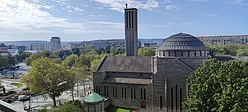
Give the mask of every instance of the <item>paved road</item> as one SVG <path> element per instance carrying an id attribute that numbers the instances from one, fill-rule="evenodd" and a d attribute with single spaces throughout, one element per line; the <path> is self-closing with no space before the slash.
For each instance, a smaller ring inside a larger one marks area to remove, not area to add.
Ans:
<path id="1" fill-rule="evenodd" d="M 31 97 L 30 102 L 30 107 L 34 109 L 40 109 L 45 107 L 49 107 L 54 104 L 53 103 L 53 102 L 51 98 L 47 97 L 49 99 L 43 100 L 45 99 L 41 96 L 34 96 L 36 97 Z M 57 104 L 65 102 L 72 100 L 71 92 L 70 91 L 67 91 L 63 92 L 61 96 L 57 98 L 56 97 Z M 83 86 L 79 86 L 78 88 L 79 90 L 78 92 L 79 94 L 77 98 L 77 87 L 74 87 L 74 97 L 75 101 L 77 99 L 81 101 L 82 101 L 84 96 L 85 96 L 83 87 L 84 88 Z M 24 109 L 24 106 L 28 107 L 29 105 L 29 101 L 21 102 L 23 101 L 15 101 L 11 103 L 13 105 L 19 108 Z M 90 92 L 89 85 L 91 89 L 92 87 L 92 83 L 88 83 L 86 89 L 86 94 L 89 90 Z"/>
<path id="2" fill-rule="evenodd" d="M 31 108 L 40 109 L 45 107 L 46 106 L 53 105 L 53 102 L 51 98 L 47 97 L 49 99 L 45 100 L 42 96 L 34 96 L 36 97 L 31 97 L 30 102 L 30 106 Z M 78 88 L 78 94 L 77 92 L 77 88 L 75 85 L 74 90 L 74 99 L 77 99 L 81 101 L 85 95 L 84 93 L 86 93 L 87 94 L 90 89 L 94 87 L 93 86 L 92 82 L 89 82 L 85 85 L 87 85 L 85 89 L 86 92 L 84 92 L 84 87 L 83 85 L 79 85 Z M 30 67 L 28 65 L 27 67 L 25 63 L 19 63 L 20 69 L 12 71 L 10 71 L 11 73 L 23 75 L 28 73 L 27 72 Z M 71 92 L 69 91 L 64 91 L 61 96 L 57 98 L 56 99 L 58 105 L 60 101 L 62 103 L 66 101 L 72 100 Z M 21 102 L 23 101 L 15 101 L 11 103 L 11 104 L 19 108 L 24 109 L 25 105 L 27 107 L 29 107 L 29 101 Z M 19 82 L 22 80 L 18 79 L 2 79 L 2 81 L 13 83 L 11 82 Z M 20 87 L 19 89 L 21 90 Z"/>

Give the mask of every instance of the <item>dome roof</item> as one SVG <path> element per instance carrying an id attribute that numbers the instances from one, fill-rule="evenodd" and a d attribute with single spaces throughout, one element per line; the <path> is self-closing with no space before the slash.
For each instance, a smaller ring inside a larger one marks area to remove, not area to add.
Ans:
<path id="1" fill-rule="evenodd" d="M 84 98 L 86 99 L 82 100 L 86 103 L 97 103 L 103 101 L 103 97 L 98 94 L 99 93 L 92 92 L 91 94 Z"/>
<path id="2" fill-rule="evenodd" d="M 173 35 L 165 39 L 156 50 L 208 50 L 208 49 L 200 40 L 193 36 L 189 34 L 182 33 L 178 33 L 178 34 Z"/>

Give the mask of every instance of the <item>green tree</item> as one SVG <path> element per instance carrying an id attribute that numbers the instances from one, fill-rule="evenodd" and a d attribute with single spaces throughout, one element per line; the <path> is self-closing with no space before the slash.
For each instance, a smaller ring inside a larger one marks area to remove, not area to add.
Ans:
<path id="1" fill-rule="evenodd" d="M 155 49 L 150 47 L 148 48 L 139 48 L 138 51 L 138 55 L 141 56 L 155 56 Z"/>
<path id="2" fill-rule="evenodd" d="M 213 111 L 226 112 L 244 112 L 248 111 L 248 72 L 247 74 L 248 68 L 248 62 L 244 62 L 235 60 L 226 62 L 222 62 L 215 59 L 211 59 L 213 60 L 208 60 L 203 62 L 202 66 L 197 69 L 190 75 L 188 79 L 189 89 L 189 94 L 186 100 L 183 104 L 184 108 L 189 112 L 209 112 Z"/>
<path id="3" fill-rule="evenodd" d="M 24 52 L 24 50 L 18 50 L 18 54 L 16 55 L 17 59 L 18 62 L 22 62 L 33 53 L 28 52 Z"/>
<path id="4" fill-rule="evenodd" d="M 54 60 L 53 58 L 53 62 L 59 64 L 63 63 L 61 62 L 63 61 L 59 58 L 55 58 Z"/>
<path id="5" fill-rule="evenodd" d="M 77 83 L 85 85 L 84 86 L 84 94 L 86 94 L 86 85 L 85 87 L 86 83 L 87 80 L 85 79 L 89 78 L 90 80 L 90 73 L 87 66 L 85 65 L 81 66 L 77 68 L 76 67 L 75 74 L 75 80 L 76 78 L 75 82 L 76 81 L 75 85 Z"/>
<path id="6" fill-rule="evenodd" d="M 5 68 L 8 64 L 8 57 L 0 55 L 0 69 L 1 69 Z"/>
<path id="7" fill-rule="evenodd" d="M 15 65 L 16 63 L 16 58 L 9 53 L 8 56 L 8 64 L 11 65 Z"/>
<path id="8" fill-rule="evenodd" d="M 66 67 L 67 68 L 72 68 L 73 66 L 76 62 L 78 58 L 79 57 L 75 54 L 72 54 L 68 56 L 63 60 L 62 65 Z"/>
<path id="9" fill-rule="evenodd" d="M 49 51 L 45 50 L 40 52 L 34 53 L 28 57 L 26 58 L 24 62 L 29 66 L 32 62 L 32 61 L 42 57 L 49 57 L 51 53 Z"/>
<path id="10" fill-rule="evenodd" d="M 30 89 L 30 93 L 31 92 L 43 95 L 45 97 L 46 93 L 51 98 L 52 98 L 54 106 L 56 106 L 56 97 L 60 96 L 60 93 L 68 89 L 69 88 L 68 83 L 68 79 L 70 79 L 70 76 L 67 70 L 62 66 L 53 62 L 52 59 L 51 59 L 44 57 L 42 58 L 38 58 L 38 59 L 33 61 L 31 65 L 32 67 L 29 71 L 27 75 L 22 79 L 23 82 L 27 84 Z"/>

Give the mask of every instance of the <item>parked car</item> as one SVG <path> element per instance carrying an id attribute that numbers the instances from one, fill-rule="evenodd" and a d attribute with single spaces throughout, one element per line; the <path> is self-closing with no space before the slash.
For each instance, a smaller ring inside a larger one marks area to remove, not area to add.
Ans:
<path id="1" fill-rule="evenodd" d="M 29 99 L 30 97 L 27 95 L 19 95 L 18 100 L 20 101 L 24 101 Z"/>

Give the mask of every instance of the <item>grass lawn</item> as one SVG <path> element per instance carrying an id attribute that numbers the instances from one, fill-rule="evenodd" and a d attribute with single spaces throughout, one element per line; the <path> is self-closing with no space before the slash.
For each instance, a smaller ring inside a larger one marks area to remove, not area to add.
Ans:
<path id="1" fill-rule="evenodd" d="M 106 112 L 131 112 L 133 109 L 121 107 L 112 106 L 108 106 L 106 109 Z"/>
<path id="2" fill-rule="evenodd" d="M 16 88 L 22 87 L 22 83 L 11 83 L 11 85 L 16 86 L 18 87 Z"/>

